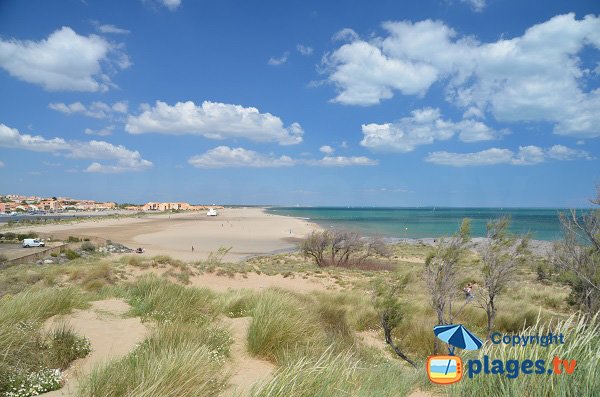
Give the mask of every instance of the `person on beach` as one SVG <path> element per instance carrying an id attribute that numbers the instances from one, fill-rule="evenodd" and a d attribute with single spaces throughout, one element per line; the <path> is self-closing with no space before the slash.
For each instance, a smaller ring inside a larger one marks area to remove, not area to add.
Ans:
<path id="1" fill-rule="evenodd" d="M 467 285 L 463 290 L 465 294 L 467 301 L 468 301 L 475 297 L 474 296 L 472 290 L 473 292 L 473 287 L 472 283 L 468 283 Z"/>
<path id="2" fill-rule="evenodd" d="M 192 252 L 194 252 L 194 246 L 192 246 Z"/>

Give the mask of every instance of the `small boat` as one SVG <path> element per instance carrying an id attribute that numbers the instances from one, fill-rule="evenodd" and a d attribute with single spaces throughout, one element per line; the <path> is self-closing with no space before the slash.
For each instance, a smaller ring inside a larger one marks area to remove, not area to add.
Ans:
<path id="1" fill-rule="evenodd" d="M 218 214 L 216 210 L 214 208 L 210 208 L 206 214 L 208 216 L 217 216 Z"/>

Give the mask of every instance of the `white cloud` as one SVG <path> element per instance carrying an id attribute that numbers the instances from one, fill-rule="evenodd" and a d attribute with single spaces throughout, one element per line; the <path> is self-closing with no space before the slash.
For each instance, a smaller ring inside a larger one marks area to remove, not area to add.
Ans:
<path id="1" fill-rule="evenodd" d="M 297 164 L 293 159 L 287 156 L 276 157 L 272 155 L 263 155 L 251 150 L 248 150 L 240 147 L 236 148 L 231 148 L 227 146 L 220 146 L 213 149 L 209 150 L 203 154 L 194 156 L 188 160 L 188 163 L 197 168 L 227 168 L 231 167 L 248 168 L 288 167 Z"/>
<path id="2" fill-rule="evenodd" d="M 107 136 L 112 135 L 113 131 L 114 131 L 115 127 L 114 125 L 109 125 L 109 126 L 96 130 L 94 130 L 90 128 L 86 128 L 84 131 L 85 134 L 88 135 Z"/>
<path id="3" fill-rule="evenodd" d="M 63 27 L 50 34 L 47 38 L 40 41 L 24 41 L 13 39 L 8 40 L 0 39 L 0 67 L 4 68 L 13 77 L 32 83 L 40 85 L 50 91 L 66 90 L 71 91 L 105 91 L 114 85 L 108 75 L 108 71 L 127 68 L 131 64 L 126 54 L 121 51 L 119 46 L 111 43 L 98 35 L 81 36 L 68 27 Z"/>
<path id="4" fill-rule="evenodd" d="M 98 24 L 96 21 L 95 25 L 98 31 L 102 33 L 109 34 L 129 34 L 130 32 L 129 30 L 117 27 L 115 25 L 109 24 Z"/>
<path id="5" fill-rule="evenodd" d="M 302 55 L 307 56 L 311 55 L 313 52 L 313 48 L 309 46 L 306 46 L 301 44 L 297 44 L 296 48 L 298 52 Z"/>
<path id="6" fill-rule="evenodd" d="M 562 145 L 553 145 L 547 152 L 548 157 L 558 160 L 572 160 L 580 158 L 590 160 L 594 158 L 587 152 L 583 150 L 574 149 L 566 147 Z"/>
<path id="7" fill-rule="evenodd" d="M 202 154 L 194 156 L 188 160 L 188 163 L 197 168 L 264 168 L 287 167 L 298 165 L 323 166 L 368 166 L 377 165 L 378 161 L 362 156 L 352 157 L 336 156 L 338 157 L 326 156 L 319 160 L 311 159 L 294 159 L 288 156 L 277 156 L 273 154 L 262 154 L 255 151 L 242 148 L 233 148 L 226 146 L 219 146 Z"/>
<path id="8" fill-rule="evenodd" d="M 451 28 L 439 21 L 426 20 L 414 23 L 409 21 L 384 23 L 385 36 L 362 40 L 350 30 L 339 36 L 351 41 L 342 45 L 323 59 L 328 81 L 339 90 L 333 101 L 354 105 L 373 105 L 390 98 L 397 92 L 407 95 L 423 95 L 434 83 L 439 82 L 445 90 L 446 101 L 463 108 L 474 117 L 477 108 L 481 113 L 491 113 L 500 122 L 553 122 L 555 134 L 588 137 L 600 136 L 600 89 L 588 89 L 584 80 L 588 74 L 578 56 L 586 46 L 600 49 L 600 17 L 589 15 L 578 21 L 573 13 L 558 16 L 527 29 L 523 35 L 485 43 L 468 36 L 461 37 Z"/>
<path id="9" fill-rule="evenodd" d="M 326 156 L 321 159 L 307 162 L 309 165 L 328 166 L 335 166 L 339 167 L 350 166 L 373 166 L 378 164 L 378 161 L 362 156 L 351 157 L 341 156 Z"/>
<path id="10" fill-rule="evenodd" d="M 521 146 L 516 153 L 508 149 L 492 148 L 478 152 L 468 153 L 453 153 L 445 151 L 441 151 L 430 153 L 425 159 L 425 161 L 441 165 L 446 165 L 458 167 L 469 166 L 476 166 L 502 164 L 519 165 L 532 165 L 541 163 L 548 160 L 567 160 L 584 159 L 589 160 L 593 159 L 586 151 L 571 149 L 561 145 L 555 145 L 548 149 L 544 149 L 537 146 Z"/>
<path id="11" fill-rule="evenodd" d="M 332 38 L 332 41 L 354 41 L 358 39 L 359 39 L 359 35 L 353 30 L 349 28 L 345 28 L 341 30 L 337 32 L 336 32 Z"/>
<path id="12" fill-rule="evenodd" d="M 160 3 L 166 7 L 171 11 L 173 11 L 177 9 L 181 4 L 182 1 L 180 0 L 158 0 L 159 2 Z"/>
<path id="13" fill-rule="evenodd" d="M 278 66 L 286 63 L 289 57 L 289 51 L 286 51 L 282 56 L 278 57 L 270 57 L 267 63 L 270 65 L 274 66 Z"/>
<path id="14" fill-rule="evenodd" d="M 191 101 L 185 102 L 179 102 L 172 106 L 158 100 L 153 108 L 146 104 L 142 113 L 136 116 L 130 115 L 125 128 L 129 133 L 136 134 L 153 132 L 158 133 L 179 135 L 184 134 L 200 135 L 210 139 L 244 138 L 259 142 L 277 142 L 282 145 L 288 145 L 299 144 L 302 140 L 303 130 L 297 122 L 285 127 L 281 119 L 269 113 L 260 113 L 258 109 L 251 107 L 205 101 L 199 107 Z"/>
<path id="15" fill-rule="evenodd" d="M 81 114 L 89 117 L 98 118 L 108 118 L 112 116 L 116 113 L 127 113 L 128 109 L 128 103 L 125 101 L 115 102 L 112 106 L 103 102 L 97 101 L 87 106 L 84 105 L 80 102 L 75 102 L 70 104 L 66 104 L 61 102 L 51 103 L 47 106 L 51 109 L 67 114 Z"/>
<path id="16" fill-rule="evenodd" d="M 41 136 L 34 136 L 27 134 L 22 134 L 16 129 L 0 124 L 0 147 L 33 151 L 38 152 L 47 152 L 57 154 L 61 154 L 68 158 L 98 160 L 111 160 L 116 162 L 116 164 L 110 165 L 101 165 L 94 162 L 90 167 L 89 172 L 114 172 L 137 171 L 150 168 L 153 164 L 149 161 L 142 158 L 139 152 L 130 150 L 121 145 L 116 145 L 103 141 L 67 141 L 62 138 L 57 138 L 47 139 Z M 106 169 L 112 169 L 112 171 L 106 171 Z"/>
<path id="17" fill-rule="evenodd" d="M 362 125 L 363 138 L 360 144 L 365 147 L 376 150 L 399 152 L 405 153 L 414 150 L 417 146 L 447 140 L 458 134 L 460 140 L 467 142 L 476 142 L 497 139 L 501 134 L 479 121 L 473 120 L 464 120 L 457 122 L 442 119 L 439 109 L 428 108 L 411 111 L 411 116 L 405 117 L 394 123 L 376 124 L 375 123 Z"/>
<path id="18" fill-rule="evenodd" d="M 486 0 L 459 0 L 463 3 L 464 3 L 468 4 L 475 12 L 481 12 L 486 6 Z"/>
<path id="19" fill-rule="evenodd" d="M 319 151 L 326 154 L 330 154 L 334 152 L 335 150 L 334 148 L 328 145 L 323 145 L 325 146 L 321 146 L 319 150 L 321 150 Z"/>
<path id="20" fill-rule="evenodd" d="M 0 160 L 0 168 L 4 167 L 5 165 L 5 163 L 4 162 Z"/>

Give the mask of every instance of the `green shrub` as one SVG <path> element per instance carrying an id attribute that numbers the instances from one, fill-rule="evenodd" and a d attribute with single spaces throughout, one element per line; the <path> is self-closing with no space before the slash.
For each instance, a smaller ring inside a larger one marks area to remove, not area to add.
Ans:
<path id="1" fill-rule="evenodd" d="M 81 249 L 88 252 L 94 252 L 96 248 L 91 242 L 87 241 L 83 243 L 82 242 Z"/>
<path id="2" fill-rule="evenodd" d="M 69 236 L 67 240 L 68 243 L 74 243 L 82 241 L 80 239 L 80 238 L 73 236 Z"/>
<path id="3" fill-rule="evenodd" d="M 70 260 L 73 260 L 79 258 L 80 256 L 78 253 L 70 249 L 67 249 L 65 252 L 66 258 Z"/>

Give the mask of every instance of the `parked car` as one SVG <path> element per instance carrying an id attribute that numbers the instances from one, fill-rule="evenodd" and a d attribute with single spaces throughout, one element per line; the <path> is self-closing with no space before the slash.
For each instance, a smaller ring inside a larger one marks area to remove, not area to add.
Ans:
<path id="1" fill-rule="evenodd" d="M 45 243 L 44 242 L 37 239 L 24 239 L 22 244 L 23 248 L 36 247 L 45 247 Z"/>

